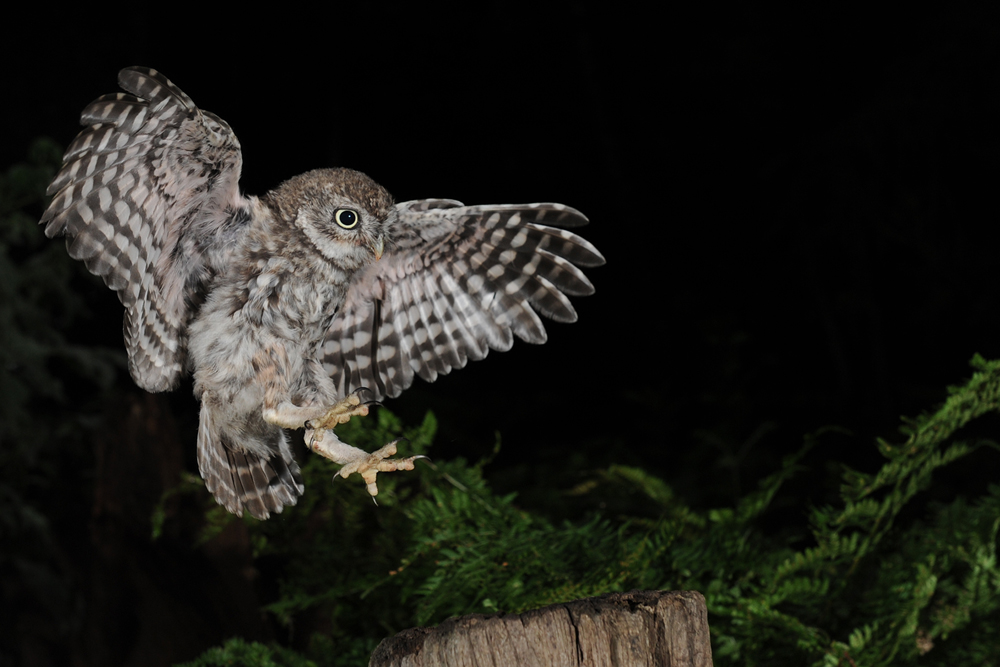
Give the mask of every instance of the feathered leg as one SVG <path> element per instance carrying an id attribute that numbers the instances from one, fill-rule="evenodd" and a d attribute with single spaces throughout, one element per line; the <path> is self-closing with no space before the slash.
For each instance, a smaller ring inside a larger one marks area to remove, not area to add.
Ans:
<path id="1" fill-rule="evenodd" d="M 369 412 L 368 404 L 364 400 L 367 391 L 359 390 L 338 401 L 334 401 L 335 391 L 330 379 L 319 362 L 310 359 L 293 395 L 295 402 L 285 400 L 272 407 L 266 407 L 262 413 L 265 421 L 286 428 L 305 428 L 305 443 L 313 451 L 343 466 L 336 476 L 346 477 L 354 473 L 361 474 L 372 497 L 378 494 L 376 479 L 377 473 L 413 469 L 415 460 L 427 457 L 417 456 L 400 459 L 388 459 L 396 453 L 396 440 L 369 454 L 369 453 L 340 441 L 332 431 L 335 426 L 346 423 L 354 416 L 367 416 Z"/>

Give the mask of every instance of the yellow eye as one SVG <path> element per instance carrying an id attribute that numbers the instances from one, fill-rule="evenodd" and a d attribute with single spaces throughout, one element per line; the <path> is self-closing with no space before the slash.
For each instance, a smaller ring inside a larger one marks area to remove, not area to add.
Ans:
<path id="1" fill-rule="evenodd" d="M 360 217 L 354 210 L 348 209 L 338 209 L 335 213 L 334 217 L 337 224 L 344 229 L 352 229 L 358 224 Z"/>

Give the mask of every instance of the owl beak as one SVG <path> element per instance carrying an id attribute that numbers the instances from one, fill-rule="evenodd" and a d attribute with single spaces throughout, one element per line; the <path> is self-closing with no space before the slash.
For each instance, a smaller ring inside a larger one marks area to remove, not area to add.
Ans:
<path id="1" fill-rule="evenodd" d="M 380 260 L 384 250 L 384 241 L 382 236 L 378 236 L 377 238 L 373 240 L 369 246 L 375 256 L 376 261 Z"/>

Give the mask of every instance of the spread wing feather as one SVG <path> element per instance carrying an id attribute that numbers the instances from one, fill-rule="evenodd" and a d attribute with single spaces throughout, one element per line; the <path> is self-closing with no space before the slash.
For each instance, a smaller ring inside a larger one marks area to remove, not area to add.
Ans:
<path id="1" fill-rule="evenodd" d="M 237 188 L 241 167 L 240 145 L 228 125 L 215 115 L 198 109 L 189 97 L 156 70 L 134 67 L 121 70 L 118 82 L 126 92 L 102 96 L 86 107 L 80 119 L 86 127 L 66 150 L 63 167 L 47 191 L 54 197 L 41 221 L 48 236 L 65 235 L 70 256 L 84 261 L 87 267 L 116 292 L 126 308 L 124 330 L 131 374 L 138 385 L 152 392 L 174 388 L 185 369 L 186 345 L 185 329 L 193 307 L 199 303 L 201 286 L 215 267 L 225 265 L 221 256 L 244 227 L 246 205 Z"/>
<path id="2" fill-rule="evenodd" d="M 511 348 L 515 336 L 532 343 L 544 343 L 547 337 L 539 313 L 560 322 L 574 322 L 577 315 L 567 296 L 591 295 L 594 288 L 580 268 L 601 265 L 605 260 L 591 243 L 564 228 L 586 224 L 586 218 L 574 209 L 558 204 L 467 206 L 452 200 L 422 200 L 397 204 L 399 220 L 384 257 L 354 277 L 343 306 L 333 318 L 323 349 L 324 364 L 341 396 L 366 386 L 379 398 L 396 396 L 413 383 L 414 375 L 430 382 L 471 360 L 483 359 L 491 348 L 502 352 Z"/>

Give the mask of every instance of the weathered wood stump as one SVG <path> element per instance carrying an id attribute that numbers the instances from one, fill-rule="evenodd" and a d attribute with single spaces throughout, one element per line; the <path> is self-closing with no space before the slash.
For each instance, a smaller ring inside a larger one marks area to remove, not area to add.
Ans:
<path id="1" fill-rule="evenodd" d="M 369 667 L 484 667 L 488 666 L 563 667 L 654 667 L 710 667 L 712 663 L 705 599 L 699 592 L 632 591 L 627 593 L 618 593 L 553 605 L 519 614 L 472 615 L 449 619 L 435 628 L 411 628 L 382 641 L 371 657 Z"/>

